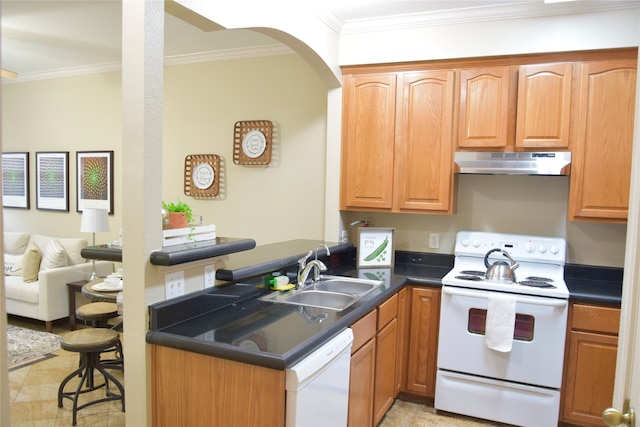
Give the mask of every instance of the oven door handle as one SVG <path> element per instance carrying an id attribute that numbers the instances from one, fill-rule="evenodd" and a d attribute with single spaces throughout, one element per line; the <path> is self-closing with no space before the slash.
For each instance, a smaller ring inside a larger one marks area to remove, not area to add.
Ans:
<path id="1" fill-rule="evenodd" d="M 516 302 L 536 305 L 556 307 L 565 307 L 567 304 L 567 300 L 563 299 L 545 298 L 534 298 L 524 297 L 517 295 L 516 298 Z M 442 289 L 443 293 L 454 296 L 463 296 L 488 299 L 487 293 L 480 293 L 471 291 L 461 290 L 455 288 L 443 286 Z"/>

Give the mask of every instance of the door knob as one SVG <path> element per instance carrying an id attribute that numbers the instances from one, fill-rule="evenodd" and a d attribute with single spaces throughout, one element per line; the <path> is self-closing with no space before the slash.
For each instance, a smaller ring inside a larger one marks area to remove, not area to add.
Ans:
<path id="1" fill-rule="evenodd" d="M 623 413 L 616 409 L 611 407 L 604 410 L 602 416 L 603 420 L 608 426 L 613 427 L 619 426 L 624 424 L 629 427 L 635 427 L 635 414 L 634 409 L 630 407 L 630 403 L 628 399 L 624 403 L 624 413 Z"/>

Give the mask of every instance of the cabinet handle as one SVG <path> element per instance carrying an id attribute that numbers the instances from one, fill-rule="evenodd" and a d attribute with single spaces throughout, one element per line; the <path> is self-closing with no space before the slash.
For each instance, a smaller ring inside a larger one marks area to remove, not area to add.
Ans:
<path id="1" fill-rule="evenodd" d="M 567 306 L 567 300 L 561 299 L 553 299 L 549 298 L 539 299 L 517 296 L 516 301 L 517 302 L 528 304 L 545 306 L 558 307 L 563 307 Z M 481 298 L 488 299 L 488 290 L 484 293 L 454 289 L 444 286 L 442 289 L 442 293 L 454 296 L 465 296 L 477 298 Z"/>

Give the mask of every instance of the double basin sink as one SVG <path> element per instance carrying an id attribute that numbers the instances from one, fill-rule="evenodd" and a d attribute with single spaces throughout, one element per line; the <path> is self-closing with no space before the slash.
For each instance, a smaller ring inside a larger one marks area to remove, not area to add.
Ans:
<path id="1" fill-rule="evenodd" d="M 319 280 L 315 282 L 311 282 L 297 290 L 282 292 L 273 292 L 268 295 L 261 297 L 260 300 L 278 303 L 341 311 L 349 307 L 362 298 L 382 286 L 385 281 L 336 276 L 326 275 L 322 275 Z"/>

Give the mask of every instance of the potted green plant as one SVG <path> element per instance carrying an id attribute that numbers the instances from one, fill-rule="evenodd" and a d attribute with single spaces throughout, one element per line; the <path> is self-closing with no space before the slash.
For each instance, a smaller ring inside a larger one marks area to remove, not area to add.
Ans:
<path id="1" fill-rule="evenodd" d="M 170 228 L 184 228 L 188 227 L 192 220 L 193 215 L 192 210 L 188 204 L 184 202 L 179 200 L 178 203 L 167 203 L 163 201 L 162 205 L 164 210 L 166 210 L 169 217 Z"/>

